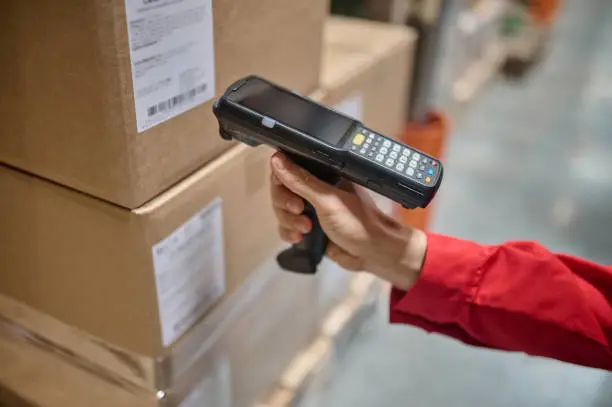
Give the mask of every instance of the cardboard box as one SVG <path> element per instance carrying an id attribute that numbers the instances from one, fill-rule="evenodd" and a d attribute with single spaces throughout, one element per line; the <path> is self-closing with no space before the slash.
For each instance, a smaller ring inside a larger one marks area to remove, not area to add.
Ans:
<path id="1" fill-rule="evenodd" d="M 4 78 L 0 103 L 2 134 L 0 138 L 0 161 L 56 182 L 131 209 L 143 204 L 216 157 L 232 145 L 218 137 L 211 98 L 222 93 L 231 82 L 249 74 L 258 74 L 300 92 L 309 93 L 318 85 L 321 51 L 322 27 L 328 11 L 328 0 L 295 1 L 263 0 L 252 3 L 234 0 L 137 1 L 121 0 L 79 2 L 60 0 L 33 5 L 20 0 L 4 1 L 0 22 L 6 33 L 0 40 L 0 77 Z"/>
<path id="2" fill-rule="evenodd" d="M 408 107 L 408 101 L 416 41 L 416 35 L 413 30 L 405 27 L 345 17 L 333 17 L 328 19 L 325 27 L 323 65 L 321 76 L 321 87 L 324 93 L 323 99 L 327 104 L 354 116 L 363 121 L 365 125 L 389 137 L 395 137 L 400 134 L 405 124 Z"/>
<path id="3" fill-rule="evenodd" d="M 272 151 L 265 147 L 255 148 L 239 145 L 146 205 L 131 211 L 0 165 L 0 190 L 4 192 L 0 205 L 0 256 L 2 263 L 0 274 L 0 292 L 114 346 L 146 356 L 157 357 L 183 334 L 225 294 L 240 286 L 257 265 L 272 255 L 280 243 L 269 194 L 269 157 Z"/>
<path id="4" fill-rule="evenodd" d="M 155 395 L 148 394 L 143 391 L 123 389 L 106 380 L 100 379 L 90 372 L 65 362 L 60 356 L 11 338 L 0 337 L 0 363 L 3 367 L 0 371 L 0 406 L 13 407 L 58 407 L 77 406 L 104 407 L 110 406 L 123 407 L 153 407 L 157 405 Z M 66 387 L 66 383 L 70 383 L 70 388 Z"/>
<path id="5" fill-rule="evenodd" d="M 314 279 L 283 273 L 272 260 L 263 264 L 234 295 L 213 311 L 205 323 L 208 335 L 199 339 L 204 346 L 204 355 L 185 372 L 170 388 L 160 391 L 139 388 L 90 365 L 86 365 L 44 342 L 22 333 L 5 324 L 0 324 L 0 365 L 4 366 L 0 373 L 0 404 L 20 400 L 33 407 L 55 407 L 72 405 L 165 407 L 192 406 L 221 407 L 251 407 L 264 395 L 269 392 L 284 370 L 298 353 L 313 341 L 318 331 L 315 308 L 308 306 L 316 296 Z"/>

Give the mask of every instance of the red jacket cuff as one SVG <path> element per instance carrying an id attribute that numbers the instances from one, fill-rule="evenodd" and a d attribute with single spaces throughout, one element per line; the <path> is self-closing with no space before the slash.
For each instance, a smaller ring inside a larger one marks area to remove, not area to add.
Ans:
<path id="1" fill-rule="evenodd" d="M 396 289 L 392 291 L 390 307 L 390 317 L 392 323 L 399 323 L 405 321 L 401 314 L 408 314 L 422 318 L 434 323 L 442 324 L 454 322 L 465 309 L 478 287 L 481 276 L 482 266 L 486 258 L 487 247 L 471 242 L 432 233 L 427 233 L 427 249 L 425 261 L 420 277 L 412 288 L 407 292 Z"/>

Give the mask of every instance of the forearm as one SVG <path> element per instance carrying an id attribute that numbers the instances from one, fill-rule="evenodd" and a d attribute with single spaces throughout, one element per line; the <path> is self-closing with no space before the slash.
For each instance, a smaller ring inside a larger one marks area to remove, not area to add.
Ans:
<path id="1" fill-rule="evenodd" d="M 421 273 L 416 283 L 408 289 L 397 287 L 391 296 L 391 322 L 411 323 L 452 336 L 469 343 L 501 349 L 520 351 L 600 368 L 612 369 L 612 353 L 609 348 L 612 338 L 612 312 L 609 303 L 612 299 L 612 269 L 571 257 L 554 255 L 538 244 L 528 242 L 486 246 L 429 233 L 427 253 Z"/>

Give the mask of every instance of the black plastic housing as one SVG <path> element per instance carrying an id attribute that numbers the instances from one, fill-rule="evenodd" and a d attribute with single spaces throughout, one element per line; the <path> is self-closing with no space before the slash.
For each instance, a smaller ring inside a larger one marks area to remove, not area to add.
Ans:
<path id="1" fill-rule="evenodd" d="M 359 129 L 368 129 L 358 121 L 351 119 L 353 124 L 338 147 L 323 142 L 316 138 L 275 121 L 272 129 L 261 123 L 266 119 L 272 119 L 232 101 L 231 94 L 243 86 L 247 86 L 250 79 L 264 80 L 255 76 L 250 76 L 233 83 L 221 98 L 214 103 L 213 110 L 219 122 L 221 136 L 226 139 L 235 139 L 251 146 L 265 144 L 321 164 L 330 172 L 339 174 L 343 177 L 378 193 L 410 209 L 426 207 L 434 197 L 441 183 L 443 176 L 443 169 L 441 163 L 435 184 L 427 185 L 402 177 L 390 169 L 372 162 L 350 150 L 347 146 L 352 135 Z M 407 145 L 407 147 L 425 157 L 429 156 Z M 271 83 L 271 85 L 290 93 L 296 93 Z M 304 96 L 297 95 L 313 103 L 322 105 Z"/>

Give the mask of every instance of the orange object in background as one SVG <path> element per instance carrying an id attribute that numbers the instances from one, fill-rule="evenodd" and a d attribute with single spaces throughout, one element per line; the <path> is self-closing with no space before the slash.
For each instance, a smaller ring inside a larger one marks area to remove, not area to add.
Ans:
<path id="1" fill-rule="evenodd" d="M 557 16 L 557 12 L 560 7 L 560 0 L 535 0 L 531 2 L 530 9 L 530 13 L 536 22 L 544 26 L 548 26 L 552 24 Z"/>
<path id="2" fill-rule="evenodd" d="M 408 123 L 405 128 L 403 134 L 399 137 L 400 141 L 438 159 L 441 159 L 449 131 L 449 126 L 448 121 L 443 114 L 437 112 L 433 112 L 428 115 L 428 119 L 427 123 Z M 406 224 L 423 230 L 427 229 L 434 203 L 423 209 L 417 209 L 409 210 L 398 205 L 396 211 L 398 217 Z"/>

